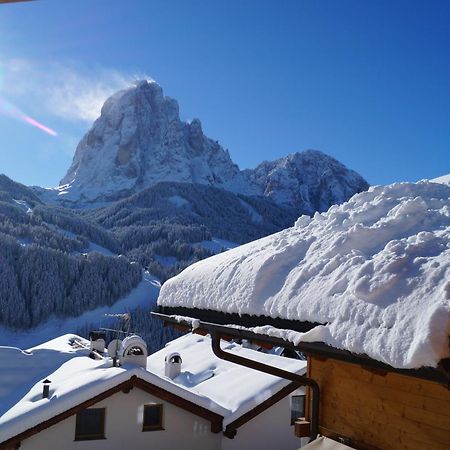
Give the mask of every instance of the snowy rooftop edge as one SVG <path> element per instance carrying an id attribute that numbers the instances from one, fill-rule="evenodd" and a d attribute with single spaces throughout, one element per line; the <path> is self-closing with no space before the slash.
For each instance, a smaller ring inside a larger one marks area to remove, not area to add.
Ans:
<path id="1" fill-rule="evenodd" d="M 368 356 L 397 368 L 436 367 L 440 360 L 450 356 L 448 337 L 450 333 L 450 186 L 425 180 L 417 183 L 397 183 L 387 186 L 375 186 L 353 197 L 346 203 L 332 207 L 325 213 L 300 217 L 293 227 L 196 263 L 163 285 L 158 300 L 160 306 L 182 307 L 301 321 L 327 323 L 312 330 L 304 338 L 311 342 L 323 342 L 333 347 Z"/>
<path id="2" fill-rule="evenodd" d="M 88 345 L 86 340 L 74 335 L 65 335 L 26 351 L 10 347 L 0 347 L 0 352 L 5 351 L 11 353 L 10 366 L 0 374 L 0 381 L 8 384 L 7 394 L 0 389 L 0 443 L 17 435 L 135 376 L 224 417 L 224 427 L 285 387 L 290 382 L 221 360 L 213 354 L 209 337 L 188 334 L 171 342 L 166 347 L 147 357 L 147 369 L 129 364 L 121 367 L 112 367 L 110 361 L 89 359 L 89 351 L 82 348 L 75 350 L 69 345 L 69 339 L 75 338 Z M 306 362 L 262 353 L 224 342 L 228 350 L 283 367 L 297 373 L 305 373 Z M 173 380 L 164 376 L 164 356 L 176 350 L 182 355 L 184 367 L 180 376 Z M 42 399 L 42 381 L 46 378 L 52 379 L 50 399 Z M 28 361 L 27 371 L 23 371 L 24 361 Z M 253 383 L 244 383 L 245 379 L 251 379 Z M 39 360 L 33 361 L 35 355 Z"/>

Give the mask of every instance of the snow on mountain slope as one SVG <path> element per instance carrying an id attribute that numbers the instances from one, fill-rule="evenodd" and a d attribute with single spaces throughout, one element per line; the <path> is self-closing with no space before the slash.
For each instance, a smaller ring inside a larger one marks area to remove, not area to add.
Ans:
<path id="1" fill-rule="evenodd" d="M 228 153 L 216 142 L 206 137 L 203 133 L 200 121 L 196 119 L 189 123 L 180 121 L 178 104 L 175 100 L 164 96 L 161 87 L 154 82 L 140 81 L 133 87 L 117 92 L 105 102 L 100 116 L 78 145 L 72 164 L 60 184 L 67 186 L 58 194 L 67 200 L 80 199 L 87 201 L 106 199 L 116 199 L 124 194 L 133 193 L 161 181 L 172 181 L 196 183 L 218 186 L 233 190 L 238 189 L 244 180 L 237 166 L 232 162 Z"/>
<path id="2" fill-rule="evenodd" d="M 243 314 L 269 316 L 324 324 L 303 335 L 297 333 L 296 340 L 321 341 L 333 346 L 369 356 L 399 368 L 436 367 L 440 359 L 449 357 L 448 337 L 450 330 L 450 186 L 424 181 L 417 183 L 399 183 L 387 186 L 377 186 L 354 196 L 346 203 L 332 207 L 325 213 L 300 217 L 293 227 L 196 263 L 165 283 L 161 289 L 158 304 L 165 306 L 180 306 Z"/>
<path id="3" fill-rule="evenodd" d="M 341 203 L 347 200 L 354 194 L 368 189 L 369 185 L 359 174 L 346 168 L 343 164 L 331 157 L 319 151 L 313 150 L 309 150 L 299 153 L 295 153 L 271 162 L 263 162 L 253 170 L 245 171 L 246 176 L 259 194 L 273 199 L 276 203 L 293 206 L 299 211 L 310 214 L 316 211 L 321 212 L 328 209 L 331 205 Z"/>
<path id="4" fill-rule="evenodd" d="M 113 305 L 99 307 L 93 310 L 87 311 L 76 317 L 71 317 L 63 319 L 56 318 L 52 318 L 36 327 L 23 332 L 13 331 L 0 326 L 0 345 L 8 345 L 23 348 L 27 348 L 41 343 L 65 333 L 76 333 L 84 327 L 89 326 L 96 327 L 103 326 L 108 323 L 107 314 L 113 314 L 126 313 L 139 307 L 150 309 L 155 303 L 159 293 L 160 285 L 159 281 L 148 272 L 144 272 L 142 281 L 129 294 L 118 300 Z"/>
<path id="5" fill-rule="evenodd" d="M 325 210 L 332 204 L 345 201 L 355 193 L 367 189 L 368 185 L 360 176 L 329 156 L 317 151 L 310 151 L 292 154 L 273 162 L 264 162 L 254 170 L 240 171 L 229 155 L 217 142 L 204 135 L 200 121 L 196 119 L 189 123 L 181 122 L 177 101 L 164 96 L 161 88 L 157 83 L 144 80 L 129 88 L 116 93 L 105 102 L 100 116 L 78 145 L 71 166 L 57 188 L 49 189 L 34 187 L 34 192 L 45 202 L 80 208 L 99 207 L 109 202 L 121 199 L 163 181 L 193 183 L 221 188 L 232 192 L 250 196 L 268 196 L 276 202 L 295 209 L 298 214 Z M 260 218 L 254 214 L 254 221 Z"/>
<path id="6" fill-rule="evenodd" d="M 5 200 L 18 199 L 22 201 L 26 202 L 32 205 L 37 204 L 43 203 L 33 191 L 33 189 L 14 181 L 5 175 L 0 173 L 0 200 Z M 9 198 L 5 198 L 6 195 Z"/>

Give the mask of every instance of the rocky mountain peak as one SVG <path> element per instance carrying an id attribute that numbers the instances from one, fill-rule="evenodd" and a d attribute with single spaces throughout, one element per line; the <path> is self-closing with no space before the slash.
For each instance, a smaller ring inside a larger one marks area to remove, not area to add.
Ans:
<path id="1" fill-rule="evenodd" d="M 134 86 L 116 93 L 105 102 L 100 116 L 78 145 L 72 164 L 67 173 L 59 184 L 66 185 L 66 199 L 83 199 L 87 201 L 112 200 L 162 181 L 189 182 L 223 187 L 231 190 L 235 184 L 242 184 L 242 176 L 238 168 L 231 160 L 228 153 L 216 142 L 206 137 L 203 133 L 200 121 L 196 118 L 190 123 L 181 122 L 179 115 L 178 101 L 165 96 L 161 87 L 155 82 L 143 80 L 138 82 Z"/>
<path id="2" fill-rule="evenodd" d="M 365 189 L 369 186 L 362 177 L 347 168 L 337 160 L 317 150 L 309 150 L 299 153 L 293 153 L 274 161 L 265 161 L 252 170 L 240 171 L 231 159 L 228 151 L 222 148 L 218 142 L 205 136 L 199 118 L 188 122 L 180 121 L 178 101 L 164 95 L 162 88 L 154 81 L 141 80 L 130 87 L 113 94 L 105 103 L 99 117 L 77 147 L 72 164 L 57 191 L 61 199 L 80 206 L 119 199 L 161 182 L 180 182 L 207 185 L 250 196 L 258 195 L 267 197 L 300 213 L 310 213 L 327 209 L 330 205 L 345 201 L 355 193 Z"/>
<path id="3" fill-rule="evenodd" d="M 274 161 L 266 161 L 257 166 L 254 170 L 246 171 L 246 176 L 251 184 L 258 186 L 260 195 L 272 198 L 276 203 L 292 206 L 298 210 L 310 214 L 316 211 L 323 211 L 328 209 L 330 205 L 341 203 L 356 193 L 367 189 L 369 185 L 359 174 L 345 167 L 342 163 L 318 150 L 308 150 L 301 152 L 293 153 Z"/>

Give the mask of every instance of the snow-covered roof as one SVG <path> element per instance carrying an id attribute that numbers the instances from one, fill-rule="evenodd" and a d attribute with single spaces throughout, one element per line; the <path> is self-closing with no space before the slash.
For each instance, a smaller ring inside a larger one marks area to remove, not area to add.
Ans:
<path id="1" fill-rule="evenodd" d="M 164 306 L 183 307 L 322 323 L 307 333 L 284 333 L 290 340 L 324 342 L 334 347 L 369 356 L 398 368 L 436 367 L 440 360 L 449 356 L 450 312 L 450 186 L 424 181 L 416 183 L 398 183 L 387 186 L 377 186 L 355 196 L 342 205 L 332 207 L 325 213 L 299 217 L 294 227 L 196 263 L 165 283 L 158 298 L 158 304 Z M 269 329 L 273 335 L 283 336 L 283 331 Z"/>
<path id="2" fill-rule="evenodd" d="M 171 342 L 163 349 L 147 357 L 147 369 L 131 364 L 113 367 L 110 359 L 90 359 L 88 347 L 89 342 L 75 335 L 65 335 L 26 351 L 8 347 L 0 347 L 0 360 L 2 365 L 0 375 L 0 444 L 24 431 L 74 407 L 128 380 L 134 375 L 143 380 L 224 417 L 223 423 L 224 427 L 273 395 L 287 385 L 288 381 L 219 359 L 212 353 L 210 337 L 188 334 Z M 223 346 L 229 351 L 300 374 L 306 371 L 306 362 L 254 351 L 237 344 L 223 342 Z M 181 374 L 173 380 L 164 376 L 164 364 L 165 354 L 179 352 L 183 360 Z M 42 381 L 47 378 L 51 381 L 49 399 L 42 398 Z"/>
<path id="3" fill-rule="evenodd" d="M 447 184 L 450 185 L 450 174 L 446 174 L 446 175 L 441 176 L 433 179 L 429 181 L 431 181 L 437 183 Z"/>

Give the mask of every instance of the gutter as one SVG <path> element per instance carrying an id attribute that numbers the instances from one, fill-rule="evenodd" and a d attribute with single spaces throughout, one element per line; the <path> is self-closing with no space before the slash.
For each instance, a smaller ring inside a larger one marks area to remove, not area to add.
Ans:
<path id="1" fill-rule="evenodd" d="M 289 380 L 295 383 L 299 386 L 306 386 L 310 387 L 312 392 L 311 407 L 311 418 L 310 441 L 316 439 L 318 432 L 319 406 L 319 387 L 316 381 L 306 377 L 287 371 L 247 358 L 230 353 L 223 350 L 220 345 L 221 337 L 224 335 L 215 330 L 211 330 L 210 333 L 212 341 L 212 349 L 215 355 L 220 359 L 225 360 L 243 366 L 282 378 Z M 228 437 L 233 437 L 236 433 L 236 429 L 228 429 L 228 426 L 225 432 Z"/>
<path id="2" fill-rule="evenodd" d="M 276 341 L 279 346 L 290 347 L 293 345 L 281 339 L 275 338 L 267 339 L 267 336 L 250 333 L 246 330 L 239 329 L 197 320 L 195 322 L 189 317 L 175 317 L 159 313 L 152 312 L 151 315 L 162 320 L 166 323 L 179 328 L 190 329 L 193 333 L 202 334 L 210 333 L 212 341 L 212 349 L 214 353 L 218 358 L 284 379 L 288 380 L 294 383 L 298 386 L 307 386 L 311 389 L 312 395 L 310 409 L 311 412 L 310 441 L 315 440 L 318 434 L 319 410 L 319 399 L 320 391 L 317 382 L 313 379 L 272 366 L 247 358 L 230 353 L 223 350 L 220 345 L 221 339 L 240 338 L 247 338 L 252 337 L 262 341 Z M 224 433 L 227 437 L 233 438 L 236 433 L 236 427 L 227 427 Z"/>

